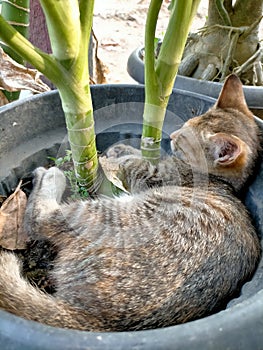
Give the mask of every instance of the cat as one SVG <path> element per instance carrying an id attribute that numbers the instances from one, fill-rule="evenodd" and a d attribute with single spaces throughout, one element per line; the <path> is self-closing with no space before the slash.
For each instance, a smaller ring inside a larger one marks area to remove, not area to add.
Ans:
<path id="1" fill-rule="evenodd" d="M 34 187 L 29 199 L 25 216 L 25 227 L 33 238 L 47 238 L 58 250 L 52 274 L 56 284 L 55 295 L 48 295 L 31 285 L 21 275 L 21 267 L 17 257 L 8 251 L 0 252 L 0 308 L 27 319 L 41 322 L 52 326 L 91 331 L 116 331 L 150 329 L 182 323 L 208 315 L 219 308 L 252 274 L 260 257 L 259 240 L 244 206 L 236 195 L 243 187 L 253 171 L 259 152 L 259 130 L 245 102 L 241 83 L 237 76 L 229 75 L 215 105 L 205 114 L 191 119 L 185 123 L 181 129 L 171 134 L 171 147 L 173 154 L 154 165 L 141 157 L 138 151 L 129 146 L 115 145 L 108 150 L 107 157 L 118 165 L 118 176 L 130 194 L 116 198 L 99 197 L 93 200 L 71 202 L 70 204 L 60 204 L 65 185 L 65 178 L 62 172 L 55 167 L 49 169 L 39 168 L 35 170 Z"/>

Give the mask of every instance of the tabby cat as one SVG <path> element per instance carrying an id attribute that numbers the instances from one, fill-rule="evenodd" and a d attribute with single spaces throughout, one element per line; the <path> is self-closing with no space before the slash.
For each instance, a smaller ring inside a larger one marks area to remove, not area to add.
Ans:
<path id="1" fill-rule="evenodd" d="M 171 134 L 171 147 L 174 154 L 153 165 L 141 158 L 137 150 L 125 145 L 114 145 L 106 155 L 118 165 L 118 176 L 130 194 L 116 198 L 99 197 L 98 199 L 59 204 L 65 187 L 65 178 L 62 172 L 55 167 L 50 169 L 38 168 L 35 172 L 34 187 L 29 199 L 25 217 L 25 227 L 33 239 L 45 237 L 56 246 L 58 253 L 51 276 L 56 281 L 56 293 L 49 296 L 28 283 L 21 275 L 20 263 L 14 254 L 4 251 L 0 252 L 0 308 L 27 319 L 41 322 L 53 326 L 92 331 L 118 331 L 147 329 L 183 323 L 210 314 L 229 298 L 254 271 L 260 256 L 259 241 L 246 210 L 236 195 L 243 187 L 253 170 L 259 151 L 259 130 L 245 102 L 241 83 L 235 75 L 230 75 L 226 81 L 216 104 L 205 114 L 191 119 L 185 123 L 181 129 Z"/>

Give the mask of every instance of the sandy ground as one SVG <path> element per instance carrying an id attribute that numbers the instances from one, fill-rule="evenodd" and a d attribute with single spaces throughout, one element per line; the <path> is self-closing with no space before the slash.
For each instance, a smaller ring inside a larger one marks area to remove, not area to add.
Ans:
<path id="1" fill-rule="evenodd" d="M 128 58 L 131 52 L 139 46 L 143 44 L 144 40 L 144 31 L 146 16 L 150 0 L 95 0 L 95 6 L 93 28 L 96 36 L 99 42 L 99 47 L 98 56 L 108 68 L 106 78 L 108 83 L 134 83 L 134 80 L 128 74 L 126 68 Z M 204 25 L 208 7 L 208 0 L 201 0 L 198 10 L 192 25 L 191 31 L 195 31 Z M 170 1 L 165 0 L 161 10 L 157 31 L 157 36 L 161 36 L 166 27 L 169 16 L 169 12 L 167 8 Z M 263 23 L 261 24 L 260 37 L 263 38 Z"/>
<path id="2" fill-rule="evenodd" d="M 134 83 L 134 81 L 128 74 L 126 68 L 128 58 L 131 52 L 144 42 L 144 31 L 146 16 L 150 0 L 96 0 L 95 4 L 93 28 L 96 36 L 99 42 L 99 47 L 98 56 L 108 68 L 106 78 L 108 83 Z M 208 0 L 202 0 L 199 7 L 198 12 L 193 22 L 192 29 L 193 31 L 201 27 L 204 23 L 207 12 L 207 8 Z M 168 6 L 169 1 L 165 0 L 160 15 L 157 30 L 157 36 L 162 35 L 166 27 L 169 16 Z"/>

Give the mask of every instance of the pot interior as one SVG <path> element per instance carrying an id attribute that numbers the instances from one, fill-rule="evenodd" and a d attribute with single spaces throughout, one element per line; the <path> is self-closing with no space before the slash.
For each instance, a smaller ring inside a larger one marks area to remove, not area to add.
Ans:
<path id="1" fill-rule="evenodd" d="M 57 92 L 52 92 L 35 97 L 22 103 L 16 103 L 0 110 L 0 118 L 3 136 L 1 137 L 0 144 L 1 153 L 0 158 L 0 194 L 5 195 L 12 192 L 21 178 L 28 177 L 31 171 L 38 166 L 47 166 L 50 162 L 49 157 L 58 157 L 67 146 L 66 131 L 59 98 Z M 94 104 L 98 151 L 102 152 L 114 143 L 125 141 L 136 147 L 140 144 L 141 120 L 144 97 L 144 88 L 140 86 L 132 86 L 127 90 L 122 86 L 116 86 L 112 88 L 105 86 L 92 88 Z M 188 119 L 195 115 L 203 113 L 213 104 L 214 100 L 200 95 L 177 91 L 171 97 L 164 129 L 162 147 L 164 153 L 169 153 L 169 133 L 177 129 Z M 244 193 L 244 201 L 252 217 L 254 224 L 257 229 L 263 248 L 263 194 L 262 190 L 263 182 L 263 165 L 261 159 L 258 164 L 257 171 L 249 186 Z M 263 289 L 263 263 L 262 258 L 252 279 L 244 285 L 240 294 L 228 304 L 227 308 L 242 302 Z M 263 122 L 258 119 L 258 123 L 263 133 Z"/>

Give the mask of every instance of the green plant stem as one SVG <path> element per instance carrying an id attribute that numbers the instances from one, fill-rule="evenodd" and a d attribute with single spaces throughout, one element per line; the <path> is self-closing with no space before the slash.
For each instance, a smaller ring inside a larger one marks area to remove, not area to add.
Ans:
<path id="1" fill-rule="evenodd" d="M 92 22 L 92 16 L 94 4 L 94 0 L 87 1 L 69 0 L 65 1 L 45 0 L 40 0 L 46 16 L 52 48 L 53 56 L 44 53 L 35 47 L 26 39 L 22 36 L 0 16 L 0 36 L 3 41 L 52 81 L 57 87 L 61 98 L 63 111 L 64 111 L 76 176 L 79 182 L 82 186 L 86 186 L 92 191 L 96 185 L 96 177 L 98 165 L 95 137 L 92 102 L 89 85 L 88 58 L 88 47 Z M 61 31 L 62 37 L 60 42 L 59 37 Z"/>
<path id="2" fill-rule="evenodd" d="M 153 162 L 157 161 L 160 156 L 161 133 L 166 109 L 176 76 L 192 20 L 197 10 L 200 0 L 173 1 L 171 8 L 171 13 L 168 25 L 159 54 L 157 60 L 155 60 L 154 49 L 154 41 L 157 21 L 159 12 L 162 4 L 162 0 L 152 0 L 149 7 L 146 24 L 145 35 L 145 102 L 143 118 L 143 128 L 141 146 L 143 157 Z"/>
<path id="3" fill-rule="evenodd" d="M 11 25 L 21 34 L 26 38 L 28 34 L 29 22 L 29 0 L 9 0 L 2 3 L 1 14 L 6 21 Z M 4 49 L 6 53 L 19 63 L 23 64 L 23 58 L 19 55 L 14 52 L 8 47 L 4 45 Z"/>
<path id="4" fill-rule="evenodd" d="M 81 33 L 80 26 L 79 15 L 80 17 L 79 11 L 78 0 L 65 0 L 61 1 L 47 0 L 39 0 L 45 15 L 50 39 L 53 53 L 54 57 L 61 63 L 66 64 L 66 66 L 71 63 L 71 60 L 74 60 L 78 53 Z"/>
<path id="5" fill-rule="evenodd" d="M 55 60 L 52 56 L 46 54 L 37 48 L 33 45 L 24 37 L 13 28 L 13 26 L 9 25 L 0 14 L 0 37 L 2 41 L 31 64 L 42 73 L 48 77 L 49 79 L 52 78 L 52 81 L 57 82 L 60 80 L 60 73 Z"/>
<path id="6" fill-rule="evenodd" d="M 20 33 L 25 37 L 28 37 L 29 19 L 29 6 L 30 0 L 7 0 L 2 2 L 1 13 L 5 20 L 9 23 Z M 1 45 L 6 53 L 16 61 L 21 64 L 25 64 L 23 58 L 6 45 L 3 44 Z M 11 92 L 5 91 L 5 94 L 10 102 L 19 98 L 20 92 Z"/>

